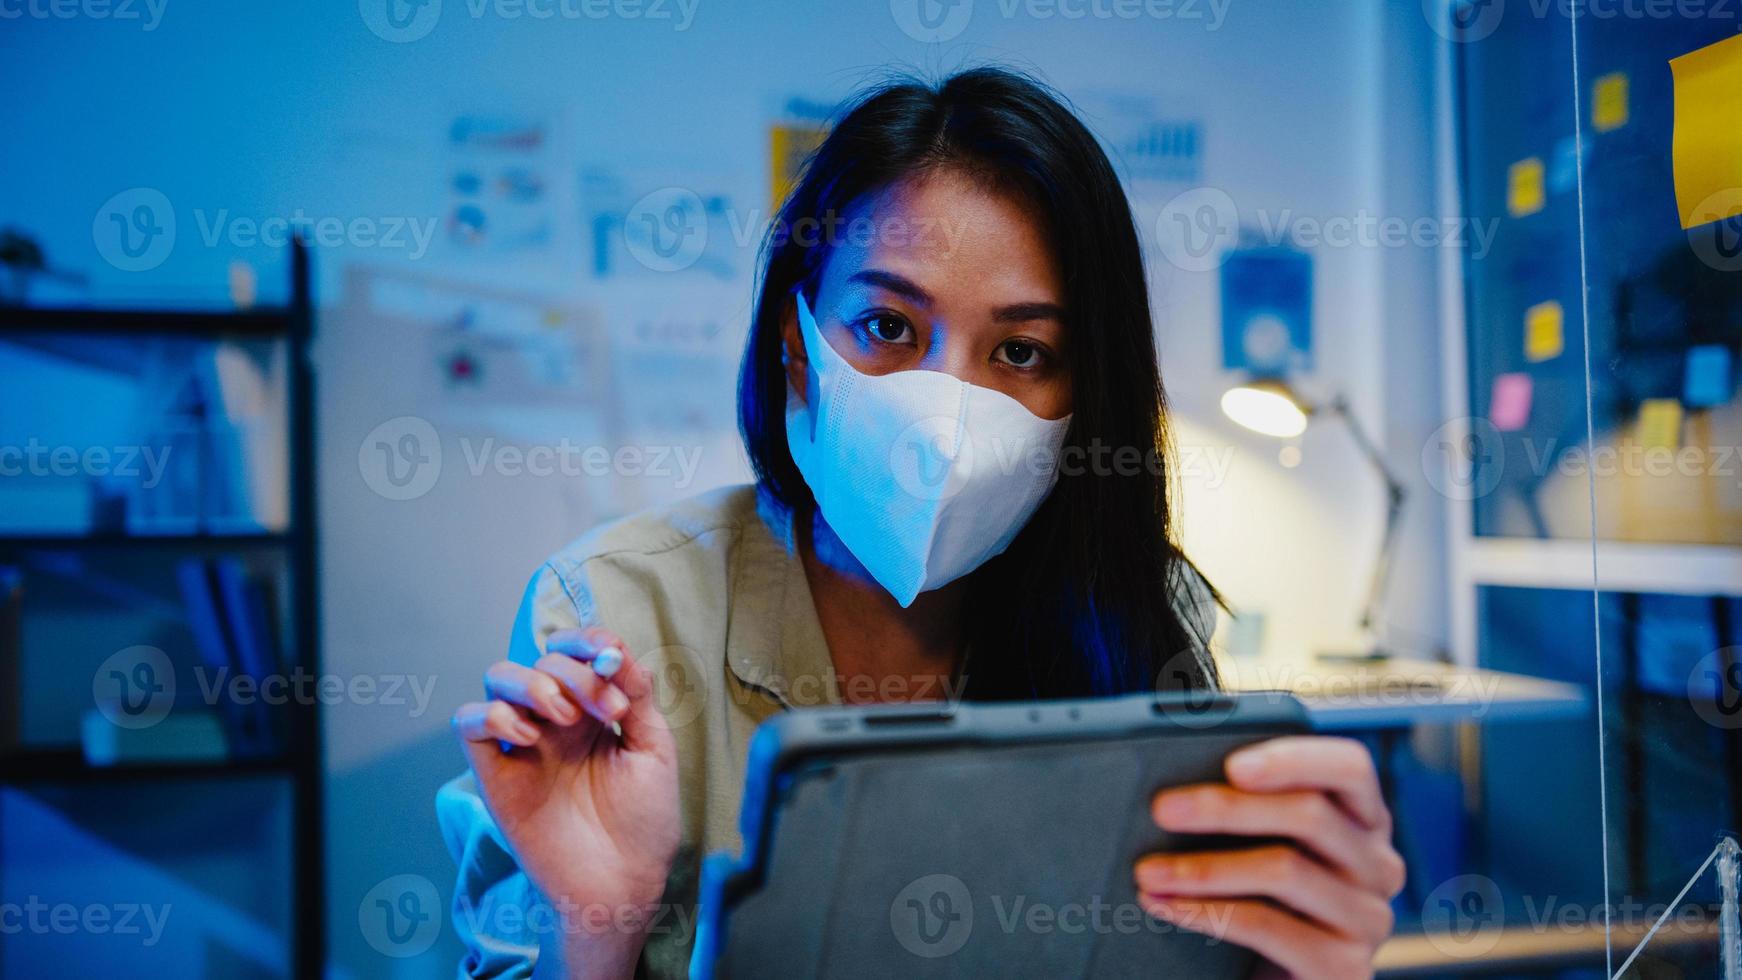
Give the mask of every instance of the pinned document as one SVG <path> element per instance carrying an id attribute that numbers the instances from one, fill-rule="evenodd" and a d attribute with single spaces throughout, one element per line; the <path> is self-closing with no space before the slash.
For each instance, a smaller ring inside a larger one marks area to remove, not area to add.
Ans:
<path id="1" fill-rule="evenodd" d="M 1624 127 L 1629 119 L 1629 79 L 1625 72 L 1615 72 L 1598 77 L 1593 84 L 1592 117 L 1593 128 L 1599 133 L 1605 133 Z"/>
<path id="2" fill-rule="evenodd" d="M 1542 209 L 1545 197 L 1544 181 L 1545 177 L 1543 161 L 1538 157 L 1530 157 L 1512 164 L 1508 174 L 1507 208 L 1510 215 L 1516 218 L 1536 213 Z"/>
<path id="3" fill-rule="evenodd" d="M 1529 419 L 1533 396 L 1533 381 L 1531 375 L 1521 372 L 1500 374 L 1494 379 L 1490 401 L 1489 420 L 1496 430 L 1503 432 L 1517 431 L 1525 427 Z"/>
<path id="4" fill-rule="evenodd" d="M 1636 433 L 1637 441 L 1646 448 L 1661 448 L 1674 449 L 1679 446 L 1683 407 L 1678 399 L 1645 399 L 1641 404 Z"/>
<path id="5" fill-rule="evenodd" d="M 1558 356 L 1564 351 L 1564 315 L 1562 307 L 1557 301 L 1549 300 L 1530 307 L 1525 313 L 1525 357 L 1532 362 L 1542 362 Z"/>
<path id="6" fill-rule="evenodd" d="M 1742 213 L 1742 100 L 1737 93 L 1742 92 L 1742 33 L 1671 60 L 1670 64 L 1674 80 L 1674 125 L 1672 152 L 1676 200 L 1684 230 Z"/>
<path id="7" fill-rule="evenodd" d="M 769 128 L 769 141 L 771 188 L 771 206 L 776 212 L 783 205 L 787 196 L 797 184 L 805 162 L 813 151 L 820 145 L 827 133 L 826 127 L 820 123 L 776 123 Z"/>

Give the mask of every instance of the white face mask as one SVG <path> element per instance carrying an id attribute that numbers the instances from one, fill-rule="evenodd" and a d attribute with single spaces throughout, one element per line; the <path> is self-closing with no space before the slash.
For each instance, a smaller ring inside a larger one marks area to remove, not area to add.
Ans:
<path id="1" fill-rule="evenodd" d="M 789 386 L 786 427 L 791 454 L 830 527 L 870 574 L 906 608 L 920 592 L 938 588 L 967 574 L 1005 550 L 1055 484 L 1059 454 L 1071 417 L 1051 421 L 1035 416 L 1012 397 L 936 371 L 910 370 L 872 377 L 858 372 L 824 340 L 801 292 L 795 295 L 803 342 L 816 383 L 810 404 Z"/>

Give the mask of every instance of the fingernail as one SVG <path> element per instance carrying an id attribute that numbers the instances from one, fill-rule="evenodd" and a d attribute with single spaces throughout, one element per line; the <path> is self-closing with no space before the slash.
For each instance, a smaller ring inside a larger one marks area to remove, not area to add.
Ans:
<path id="1" fill-rule="evenodd" d="M 617 673 L 623 665 L 625 656 L 622 650 L 614 645 L 599 652 L 592 662 L 592 668 L 599 677 L 609 679 Z"/>
<path id="2" fill-rule="evenodd" d="M 559 698 L 552 703 L 552 713 L 557 720 L 566 724 L 571 724 L 579 719 L 577 709 L 565 698 Z"/>
<path id="3" fill-rule="evenodd" d="M 604 694 L 600 698 L 600 703 L 607 715 L 614 719 L 624 713 L 629 708 L 629 702 L 625 694 L 619 689 L 615 687 L 607 687 Z"/>
<path id="4" fill-rule="evenodd" d="M 536 728 L 529 723 L 522 721 L 516 724 L 516 731 L 522 738 L 531 741 L 536 741 L 538 737 L 538 732 Z"/>

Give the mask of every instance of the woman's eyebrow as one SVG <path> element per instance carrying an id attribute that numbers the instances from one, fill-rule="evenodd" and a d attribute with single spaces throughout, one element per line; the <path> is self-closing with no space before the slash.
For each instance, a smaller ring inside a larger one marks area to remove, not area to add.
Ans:
<path id="1" fill-rule="evenodd" d="M 1056 303 L 1041 301 L 1014 304 L 999 308 L 993 313 L 993 320 L 1001 323 L 1024 322 L 1049 319 L 1064 322 L 1064 308 Z"/>
<path id="2" fill-rule="evenodd" d="M 921 306 L 929 306 L 932 302 L 932 296 L 917 284 L 902 276 L 888 271 L 874 268 L 866 268 L 853 273 L 849 278 L 848 283 L 862 283 L 891 291 Z"/>
<path id="3" fill-rule="evenodd" d="M 866 268 L 853 273 L 849 278 L 848 283 L 862 283 L 893 292 L 921 306 L 932 305 L 932 296 L 916 283 L 898 274 L 877 268 Z M 1064 308 L 1056 303 L 1045 301 L 1028 301 L 1004 306 L 994 310 L 993 319 L 1001 323 L 1024 322 L 1049 319 L 1064 322 Z"/>

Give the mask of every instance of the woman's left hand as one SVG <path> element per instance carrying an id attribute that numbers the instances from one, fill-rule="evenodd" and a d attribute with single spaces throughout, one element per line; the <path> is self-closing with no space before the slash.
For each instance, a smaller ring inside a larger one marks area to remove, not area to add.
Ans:
<path id="1" fill-rule="evenodd" d="M 1231 754 L 1224 765 L 1229 785 L 1207 784 L 1177 788 L 1158 793 L 1153 802 L 1154 821 L 1167 832 L 1272 837 L 1286 841 L 1238 850 L 1146 855 L 1133 868 L 1139 897 L 1146 911 L 1164 922 L 1250 948 L 1269 961 L 1257 977 L 1344 978 L 1372 977 L 1374 952 L 1390 933 L 1394 922 L 1389 900 L 1403 888 L 1406 866 L 1391 844 L 1392 822 L 1367 748 L 1352 739 L 1295 735 L 1266 741 Z"/>

